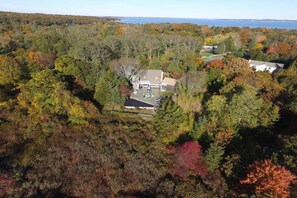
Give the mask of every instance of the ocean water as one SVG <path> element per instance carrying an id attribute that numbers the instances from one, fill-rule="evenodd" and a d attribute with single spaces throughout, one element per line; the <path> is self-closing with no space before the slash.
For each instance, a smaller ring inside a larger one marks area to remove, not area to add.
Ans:
<path id="1" fill-rule="evenodd" d="M 121 23 L 134 24 L 143 24 L 154 23 L 158 24 L 163 23 L 189 23 L 199 25 L 206 25 L 210 26 L 227 27 L 227 26 L 234 27 L 247 27 L 254 28 L 263 27 L 267 28 L 288 29 L 297 29 L 297 21 L 276 21 L 270 20 L 244 20 L 216 19 L 196 19 L 174 18 L 159 18 L 129 17 L 123 17 L 120 21 Z"/>

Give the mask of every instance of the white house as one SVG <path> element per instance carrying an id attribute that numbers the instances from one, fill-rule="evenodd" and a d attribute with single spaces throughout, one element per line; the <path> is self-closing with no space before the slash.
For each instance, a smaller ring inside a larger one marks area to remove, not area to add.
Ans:
<path id="1" fill-rule="evenodd" d="M 273 73 L 273 72 L 284 68 L 284 64 L 277 63 L 271 62 L 266 62 L 253 60 L 249 60 L 250 67 L 251 67 L 256 71 L 268 71 L 269 73 Z"/>
<path id="2" fill-rule="evenodd" d="M 202 53 L 205 52 L 212 52 L 212 53 L 216 51 L 218 47 L 219 46 L 212 46 L 204 45 L 201 50 L 200 52 Z"/>
<path id="3" fill-rule="evenodd" d="M 164 72 L 161 70 L 142 70 L 139 72 L 131 78 L 132 80 L 133 88 L 136 93 L 138 89 L 144 88 L 148 88 L 146 89 L 155 88 L 160 89 L 160 91 L 167 91 L 172 90 L 176 83 L 176 80 L 171 78 L 167 78 L 167 76 L 164 80 Z"/>
<path id="4" fill-rule="evenodd" d="M 160 88 L 163 78 L 163 71 L 159 70 L 142 70 L 132 77 L 132 82 L 134 90 L 136 91 L 141 88 Z"/>
<path id="5" fill-rule="evenodd" d="M 142 87 L 155 88 L 159 88 L 163 80 L 163 71 L 161 70 L 141 70 L 138 74 L 139 78 L 140 78 L 139 82 L 139 86 Z"/>
<path id="6" fill-rule="evenodd" d="M 130 96 L 130 98 L 125 101 L 124 107 L 128 109 L 136 109 L 134 108 L 141 109 L 153 110 L 160 105 L 161 100 L 161 96 L 160 92 L 164 92 L 168 91 L 170 92 L 174 92 L 177 81 L 175 79 L 166 77 L 164 79 L 164 72 L 161 70 L 141 70 L 136 74 L 130 77 L 132 85 L 133 83 L 134 94 Z"/>

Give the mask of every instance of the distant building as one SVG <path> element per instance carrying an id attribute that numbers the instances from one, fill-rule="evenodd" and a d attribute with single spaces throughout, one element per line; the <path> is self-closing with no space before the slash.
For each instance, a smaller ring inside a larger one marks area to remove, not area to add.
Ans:
<path id="1" fill-rule="evenodd" d="M 216 46 L 210 46 L 206 45 L 202 47 L 201 52 L 208 52 L 215 53 L 218 47 Z"/>
<path id="2" fill-rule="evenodd" d="M 277 63 L 271 62 L 258 61 L 254 60 L 249 60 L 249 64 L 251 68 L 252 67 L 255 71 L 268 71 L 270 73 L 274 73 L 272 72 L 277 71 L 284 68 L 284 64 Z"/>

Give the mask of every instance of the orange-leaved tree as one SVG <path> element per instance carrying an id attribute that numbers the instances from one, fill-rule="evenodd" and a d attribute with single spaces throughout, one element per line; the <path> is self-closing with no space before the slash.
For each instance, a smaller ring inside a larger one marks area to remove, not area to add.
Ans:
<path id="1" fill-rule="evenodd" d="M 217 59 L 217 60 L 212 61 L 206 65 L 207 70 L 208 69 L 213 68 L 222 69 L 224 67 L 224 63 L 221 59 Z"/>
<path id="2" fill-rule="evenodd" d="M 243 180 L 239 181 L 243 184 L 251 184 L 255 186 L 256 193 L 269 195 L 273 197 L 288 197 L 289 195 L 289 189 L 290 185 L 296 177 L 295 175 L 294 175 L 284 167 L 279 165 L 276 165 L 271 162 L 271 160 L 265 160 L 261 161 L 256 161 L 252 164 L 249 167 L 249 171 L 245 180 Z"/>

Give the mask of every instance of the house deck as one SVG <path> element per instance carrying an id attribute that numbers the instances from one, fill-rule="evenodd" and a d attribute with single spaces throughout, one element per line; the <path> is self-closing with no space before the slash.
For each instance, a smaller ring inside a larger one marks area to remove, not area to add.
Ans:
<path id="1" fill-rule="evenodd" d="M 147 93 L 147 89 L 145 88 L 141 88 L 143 89 L 139 89 L 136 94 L 132 93 L 130 97 L 132 99 L 133 99 L 155 106 L 157 105 L 157 99 L 160 98 L 161 93 L 159 89 L 156 89 L 152 88 L 150 93 Z"/>

